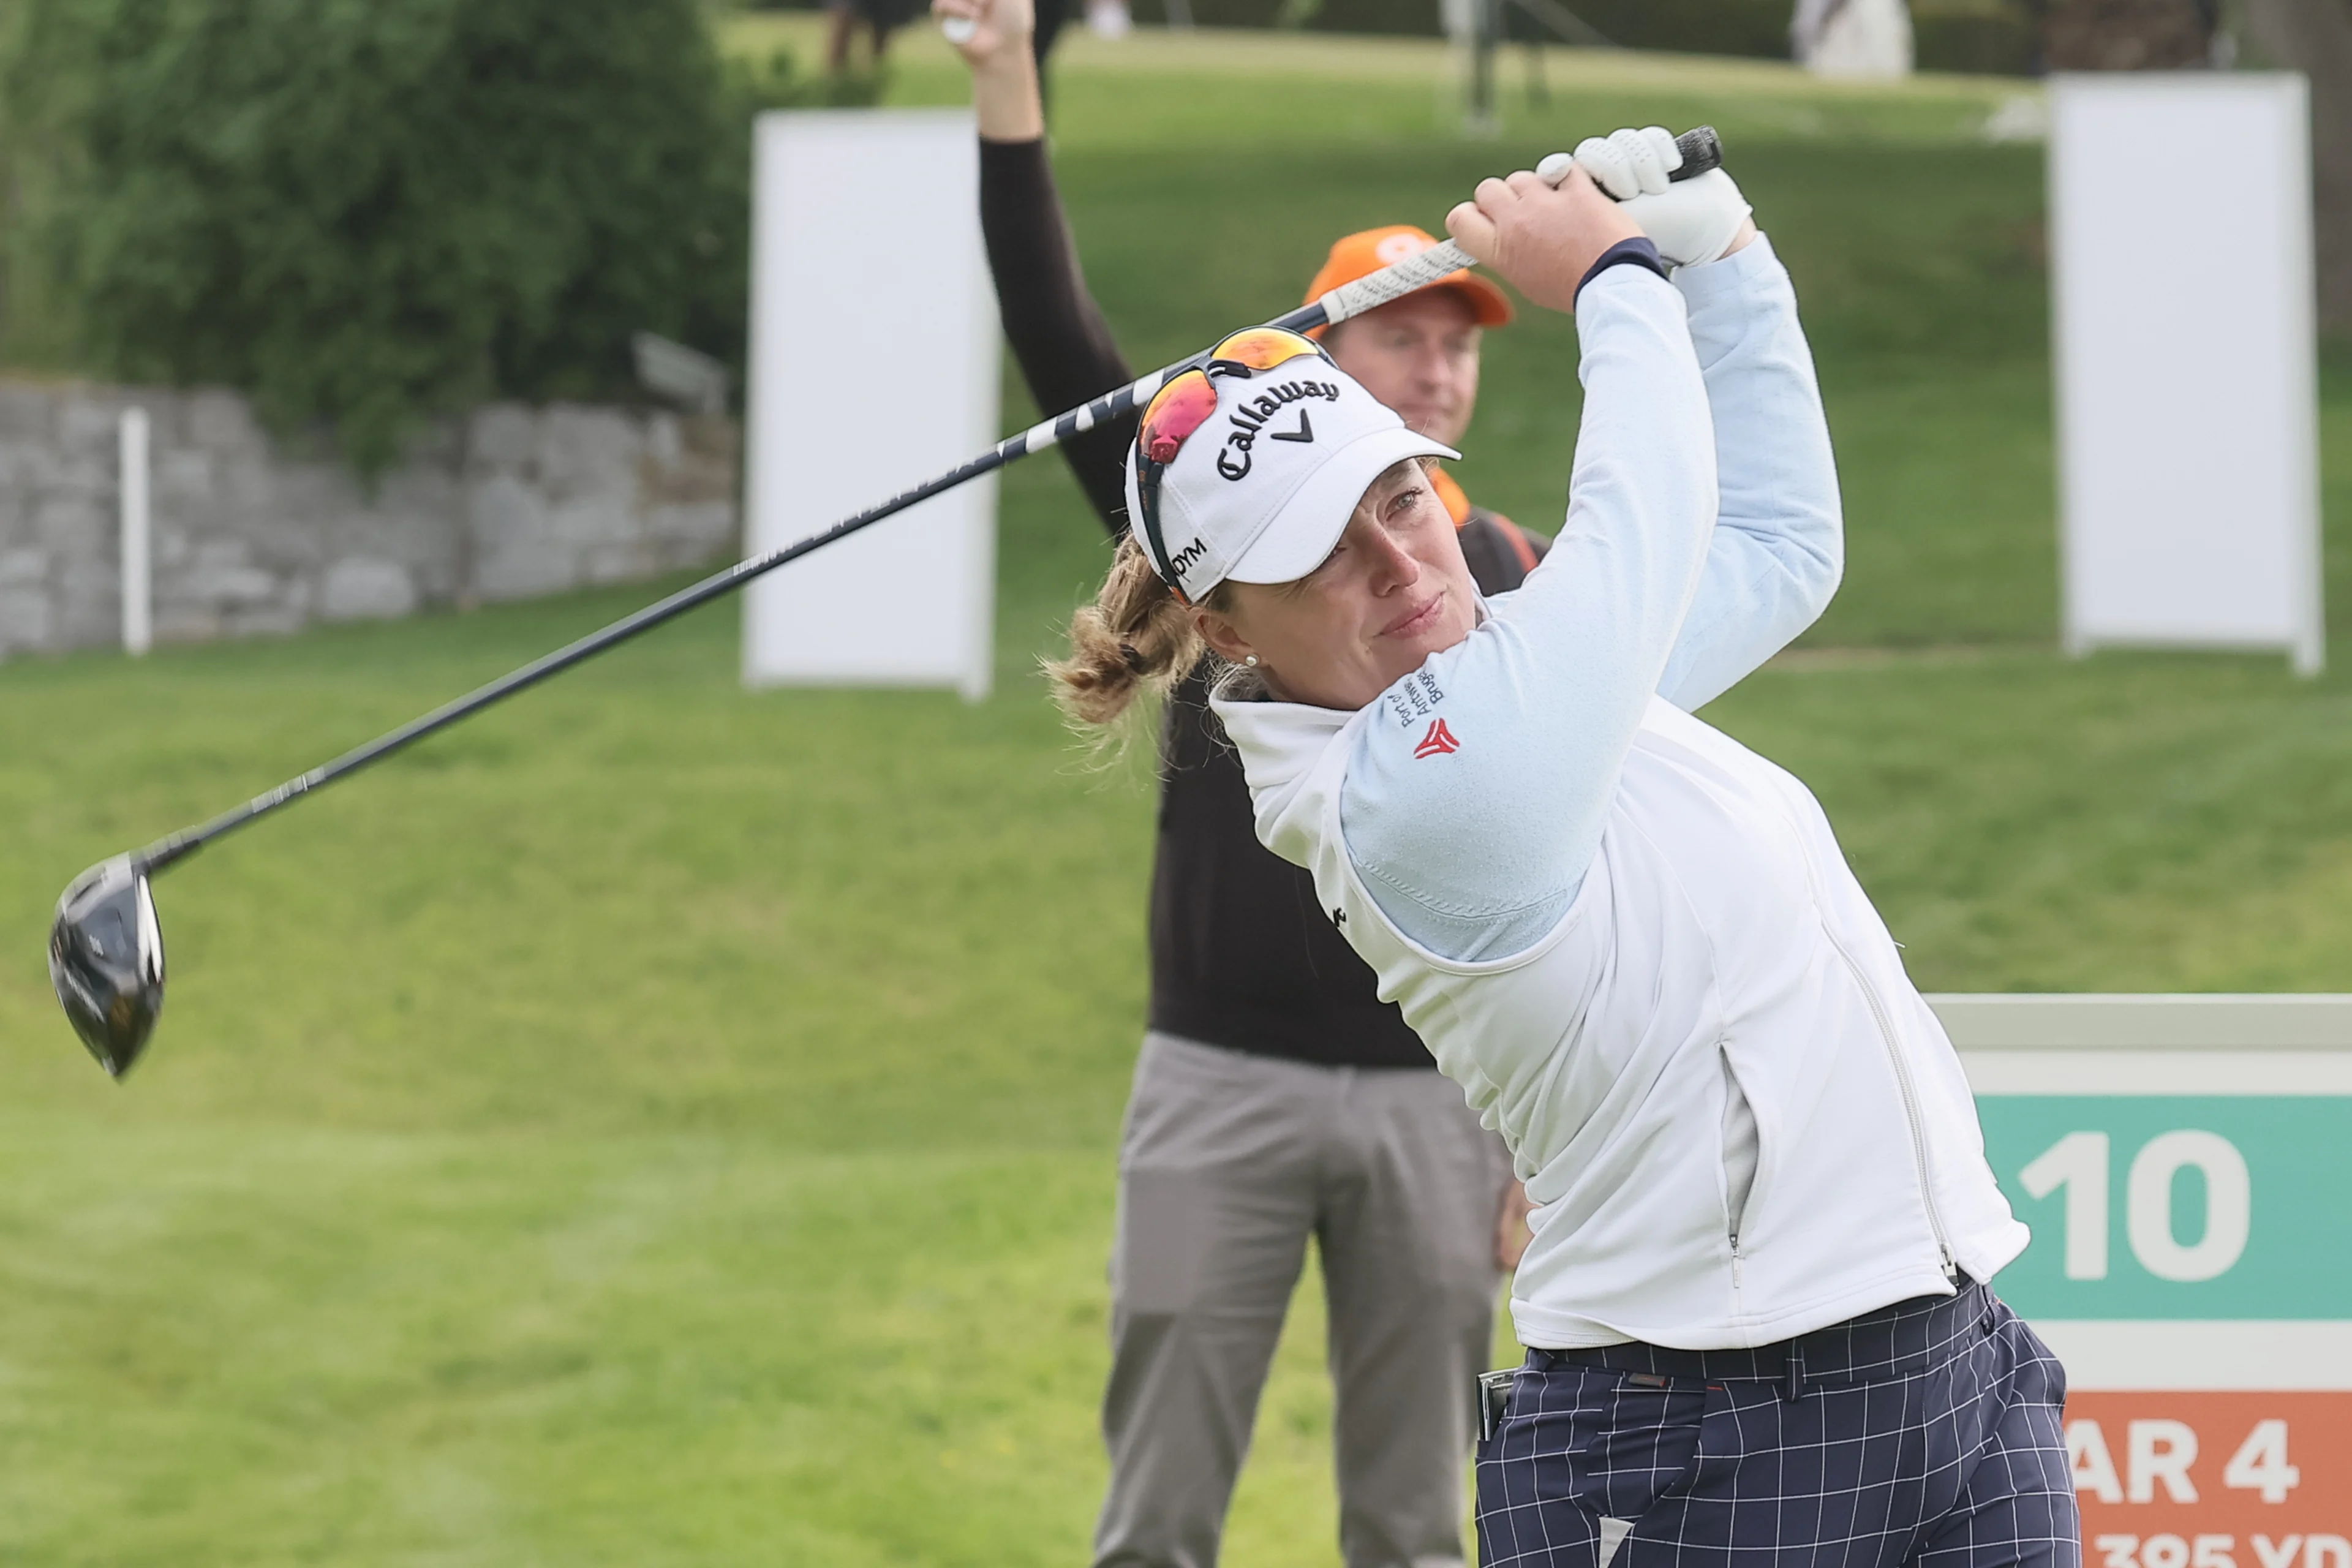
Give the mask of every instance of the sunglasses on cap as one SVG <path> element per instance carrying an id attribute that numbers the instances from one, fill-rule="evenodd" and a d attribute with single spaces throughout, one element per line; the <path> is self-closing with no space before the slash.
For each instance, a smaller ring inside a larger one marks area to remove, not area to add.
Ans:
<path id="1" fill-rule="evenodd" d="M 1215 415 L 1219 404 L 1215 380 L 1234 376 L 1247 378 L 1301 357 L 1329 358 L 1318 344 L 1298 333 L 1276 327 L 1257 327 L 1240 331 L 1217 343 L 1202 365 L 1183 372 L 1159 390 L 1144 409 L 1134 449 L 1135 474 L 1145 541 L 1162 577 L 1181 602 L 1189 603 L 1171 565 L 1160 526 L 1159 502 L 1161 479 L 1187 439 Z"/>

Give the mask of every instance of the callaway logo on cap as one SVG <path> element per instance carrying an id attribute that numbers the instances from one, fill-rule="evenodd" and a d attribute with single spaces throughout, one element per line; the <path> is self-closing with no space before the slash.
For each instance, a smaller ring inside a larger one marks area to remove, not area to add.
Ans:
<path id="1" fill-rule="evenodd" d="M 1401 460 L 1424 456 L 1457 457 L 1454 450 L 1413 432 L 1301 334 L 1262 327 L 1236 334 L 1219 344 L 1204 365 L 1181 373 L 1159 391 L 1145 411 L 1129 467 L 1127 494 L 1130 519 L 1155 570 L 1186 602 L 1198 602 L 1223 581 L 1280 584 L 1307 575 L 1330 553 L 1366 489 L 1380 474 Z"/>

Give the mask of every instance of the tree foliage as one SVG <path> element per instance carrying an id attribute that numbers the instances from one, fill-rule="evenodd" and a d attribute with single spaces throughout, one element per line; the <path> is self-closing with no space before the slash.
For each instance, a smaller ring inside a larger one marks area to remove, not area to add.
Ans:
<path id="1" fill-rule="evenodd" d="M 278 428 L 328 421 L 361 468 L 380 467 L 418 419 L 487 397 L 607 396 L 627 385 L 627 334 L 646 328 L 737 359 L 744 316 L 750 111 L 809 96 L 782 62 L 756 72 L 723 68 L 695 0 L 23 0 L 5 79 L 28 236 L 23 253 L 40 277 L 11 293 L 66 312 L 83 361 L 106 374 L 242 387 Z"/>
<path id="2" fill-rule="evenodd" d="M 2245 0 L 2243 11 L 2248 37 L 2263 58 L 2303 73 L 2309 79 L 2314 149 L 2314 184 L 2318 300 L 2322 321 L 2338 332 L 2352 334 L 2352 0 Z"/>

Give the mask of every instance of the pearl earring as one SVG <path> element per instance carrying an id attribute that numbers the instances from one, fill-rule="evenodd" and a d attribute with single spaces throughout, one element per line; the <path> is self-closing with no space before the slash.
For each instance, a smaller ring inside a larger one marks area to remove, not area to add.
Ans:
<path id="1" fill-rule="evenodd" d="M 1255 654 L 1245 655 L 1244 661 L 1245 667 L 1254 668 L 1258 667 L 1260 662 L 1258 658 Z"/>

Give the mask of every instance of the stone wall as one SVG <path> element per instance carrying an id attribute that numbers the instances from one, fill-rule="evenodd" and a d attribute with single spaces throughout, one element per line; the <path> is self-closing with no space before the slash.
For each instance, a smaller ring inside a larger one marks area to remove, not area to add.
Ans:
<path id="1" fill-rule="evenodd" d="M 315 621 L 402 616 L 424 606 L 512 599 L 640 577 L 730 557 L 737 546 L 738 434 L 729 421 L 607 406 L 492 405 L 429 430 L 370 489 L 329 454 L 292 452 L 260 430 L 242 397 L 222 390 L 178 391 L 0 381 L 0 655 L 120 644 L 118 422 L 134 404 L 150 414 L 153 623 L 158 642 L 289 632 Z"/>

